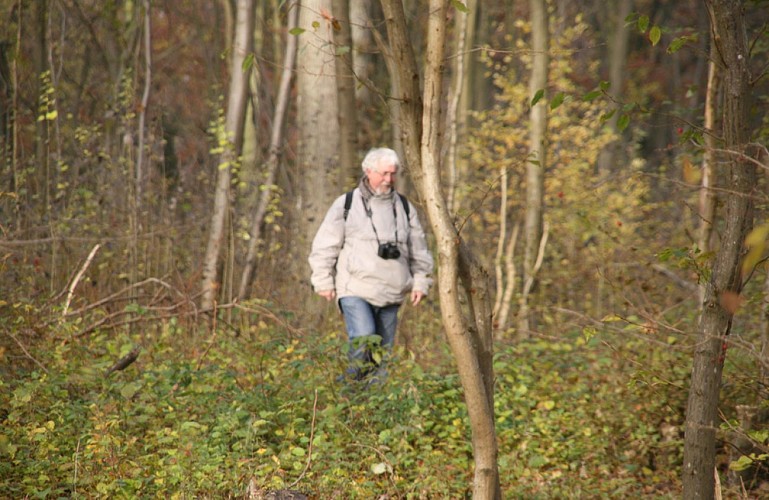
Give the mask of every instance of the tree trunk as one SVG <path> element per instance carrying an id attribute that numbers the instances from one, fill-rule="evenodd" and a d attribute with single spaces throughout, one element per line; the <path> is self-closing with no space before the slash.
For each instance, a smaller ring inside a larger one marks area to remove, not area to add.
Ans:
<path id="1" fill-rule="evenodd" d="M 233 166 L 238 160 L 242 144 L 248 85 L 248 70 L 244 70 L 244 60 L 251 51 L 253 36 L 253 0 L 238 0 L 236 10 L 236 22 L 234 42 L 231 58 L 231 69 L 225 125 L 226 143 L 217 168 L 217 179 L 213 210 L 209 235 L 203 266 L 203 277 L 201 306 L 205 311 L 214 307 L 220 286 L 219 273 L 220 254 L 230 209 L 230 186 Z"/>
<path id="2" fill-rule="evenodd" d="M 535 282 L 537 270 L 535 264 L 538 259 L 541 246 L 544 209 L 544 175 L 546 159 L 547 100 L 543 98 L 530 108 L 530 133 L 529 156 L 526 166 L 526 199 L 524 233 L 524 246 L 522 284 L 517 332 L 519 337 L 528 336 L 532 328 L 532 319 L 529 304 L 529 296 Z M 533 98 L 538 91 L 546 91 L 548 80 L 548 67 L 549 63 L 548 46 L 549 42 L 547 6 L 545 0 L 530 0 L 530 10 L 532 29 L 532 70 L 529 87 L 530 96 Z"/>
<path id="3" fill-rule="evenodd" d="M 631 30 L 627 25 L 626 18 L 631 13 L 633 6 L 633 0 L 618 0 L 611 4 L 616 4 L 616 14 L 614 18 L 614 31 L 611 36 L 611 41 L 608 57 L 610 89 L 613 97 L 617 102 L 621 102 L 625 83 L 629 38 Z M 621 154 L 623 142 L 622 138 L 618 138 L 605 146 L 598 157 L 598 169 L 602 172 L 610 172 L 618 169 L 617 163 L 621 161 Z M 620 112 L 615 112 L 609 120 L 609 126 L 616 131 Z"/>
<path id="4" fill-rule="evenodd" d="M 328 207 L 335 197 L 344 192 L 342 171 L 339 164 L 339 132 L 337 114 L 337 97 L 331 20 L 323 16 L 331 11 L 331 0 L 304 0 L 300 11 L 299 26 L 306 31 L 299 36 L 297 52 L 297 123 L 299 138 L 297 163 L 299 180 L 299 195 L 296 205 L 297 242 L 295 250 L 302 253 L 294 259 L 298 267 L 294 272 L 301 277 L 297 280 L 308 284 L 310 272 L 306 259 L 307 250 Z M 310 302 L 320 307 L 319 300 Z"/>
<path id="5" fill-rule="evenodd" d="M 749 54 L 741 0 L 705 0 L 710 13 L 713 40 L 718 54 L 717 63 L 723 67 L 724 89 L 723 116 L 722 120 L 724 161 L 728 168 L 724 189 L 725 225 L 719 249 L 712 267 L 711 278 L 707 284 L 698 330 L 686 417 L 683 474 L 683 497 L 689 499 L 709 499 L 714 497 L 715 479 L 715 447 L 720 387 L 723 367 L 728 345 L 727 340 L 743 283 L 740 271 L 745 238 L 752 225 L 753 215 L 753 203 L 751 195 L 757 180 L 755 164 L 748 158 L 750 81 Z"/>
<path id="6" fill-rule="evenodd" d="M 398 69 L 392 76 L 401 92 L 396 98 L 401 102 L 401 122 L 406 160 L 413 168 L 415 185 L 423 200 L 438 246 L 438 286 L 443 324 L 456 361 L 463 388 L 471 426 L 475 467 L 473 499 L 501 499 L 497 460 L 497 447 L 494 423 L 491 318 L 486 276 L 462 241 L 453 223 L 441 188 L 440 177 L 440 105 L 446 22 L 446 1 L 430 0 L 428 20 L 424 96 L 420 99 L 418 74 L 412 47 L 409 43 L 402 3 L 398 0 L 382 0 L 393 61 L 390 67 Z M 460 274 L 471 311 L 469 315 L 463 313 L 458 285 Z"/>
<path id="7" fill-rule="evenodd" d="M 37 32 L 34 62 L 35 70 L 35 83 L 37 87 L 36 99 L 38 100 L 34 113 L 40 113 L 46 106 L 49 95 L 46 86 L 51 85 L 50 78 L 44 79 L 48 66 L 49 40 L 48 36 L 49 0 L 41 0 L 36 3 L 34 14 L 34 21 Z M 41 215 L 47 214 L 49 208 L 50 168 L 49 148 L 50 142 L 49 120 L 35 116 L 35 145 L 37 170 L 30 186 L 32 196 L 39 199 L 39 211 Z"/>
<path id="8" fill-rule="evenodd" d="M 705 130 L 701 185 L 699 203 L 700 228 L 698 242 L 700 250 L 705 253 L 710 251 L 716 205 L 716 194 L 717 180 L 714 176 L 715 172 L 716 128 L 716 117 L 720 84 L 719 71 L 719 66 L 716 62 L 718 55 L 714 44 L 711 48 L 708 66 L 708 74 L 704 113 L 704 126 Z"/>
<path id="9" fill-rule="evenodd" d="M 248 296 L 250 285 L 255 273 L 259 246 L 262 232 L 262 227 L 272 195 L 282 149 L 283 137 L 283 128 L 288 108 L 291 78 L 294 70 L 297 42 L 297 36 L 289 34 L 297 25 L 300 7 L 298 1 L 289 7 L 286 44 L 283 67 L 274 116 L 268 158 L 266 164 L 265 180 L 259 192 L 259 200 L 252 221 L 250 237 L 245 265 L 241 278 L 238 294 L 239 300 L 244 300 Z"/>
<path id="10" fill-rule="evenodd" d="M 715 175 L 716 123 L 717 101 L 720 81 L 719 74 L 719 68 L 716 62 L 717 55 L 715 44 L 711 48 L 711 56 L 708 65 L 708 78 L 704 114 L 704 124 L 705 134 L 704 141 L 705 147 L 703 156 L 701 185 L 699 195 L 699 235 L 698 242 L 700 251 L 708 254 L 711 250 L 711 243 L 716 212 L 717 188 L 718 183 Z M 700 286 L 700 303 L 705 299 L 705 286 Z"/>
<path id="11" fill-rule="evenodd" d="M 463 60 L 462 69 L 456 74 L 456 78 L 461 78 L 462 82 L 456 116 L 457 144 L 465 144 L 466 142 L 470 111 L 480 108 L 473 107 L 473 102 L 477 97 L 477 74 L 484 71 L 479 71 L 478 52 L 472 50 L 475 45 L 476 37 L 476 26 L 478 22 L 478 14 L 480 7 L 478 0 L 466 1 L 468 12 L 465 17 L 462 51 L 456 55 Z M 467 172 L 469 168 L 469 163 L 465 155 L 461 154 L 461 150 L 458 146 L 453 159 L 455 163 L 454 167 L 457 179 L 462 178 Z M 455 192 L 449 189 L 449 211 L 454 214 L 457 210 Z"/>
<path id="12" fill-rule="evenodd" d="M 371 20 L 372 0 L 357 0 L 350 3 L 349 9 L 353 54 L 352 59 L 353 71 L 358 82 L 370 82 L 372 78 L 375 64 L 372 56 L 376 47 L 373 37 L 373 24 Z M 379 102 L 374 103 L 374 98 L 368 84 L 355 85 L 356 99 L 364 115 L 370 112 L 375 113 Z M 359 138 L 364 144 L 373 138 L 364 132 Z M 361 120 L 359 124 L 362 130 L 366 130 L 367 125 L 371 127 L 367 120 Z"/>
<path id="13" fill-rule="evenodd" d="M 345 189 L 354 187 L 361 176 L 358 159 L 358 141 L 357 134 L 358 130 L 357 109 L 355 90 L 355 76 L 353 72 L 353 59 L 349 4 L 348 0 L 333 0 L 333 15 L 335 20 L 333 33 L 335 52 L 335 62 L 338 106 L 337 111 L 340 137 L 339 162 L 341 166 Z"/>

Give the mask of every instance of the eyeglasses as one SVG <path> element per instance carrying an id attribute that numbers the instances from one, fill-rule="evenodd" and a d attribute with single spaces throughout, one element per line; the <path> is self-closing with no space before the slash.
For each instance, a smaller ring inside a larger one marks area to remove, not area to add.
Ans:
<path id="1" fill-rule="evenodd" d="M 377 174 L 383 177 L 395 177 L 397 174 L 397 170 L 395 171 L 389 171 L 381 172 L 383 171 L 374 170 Z"/>

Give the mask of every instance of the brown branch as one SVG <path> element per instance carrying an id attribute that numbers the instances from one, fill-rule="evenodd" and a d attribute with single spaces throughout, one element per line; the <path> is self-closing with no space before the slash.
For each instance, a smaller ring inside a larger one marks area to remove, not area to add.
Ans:
<path id="1" fill-rule="evenodd" d="M 27 357 L 31 360 L 46 373 L 49 373 L 45 366 L 41 364 L 38 360 L 31 355 L 31 354 L 16 336 L 14 336 L 9 330 L 8 334 L 16 343 L 21 349 Z"/>
<path id="2" fill-rule="evenodd" d="M 127 354 L 121 358 L 111 367 L 106 371 L 104 377 L 108 377 L 112 372 L 123 370 L 135 362 L 139 355 L 142 349 L 141 346 L 137 346 Z"/>

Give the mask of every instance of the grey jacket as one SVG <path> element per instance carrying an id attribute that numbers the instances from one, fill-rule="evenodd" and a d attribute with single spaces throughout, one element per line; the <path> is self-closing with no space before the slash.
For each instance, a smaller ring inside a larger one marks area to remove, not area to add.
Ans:
<path id="1" fill-rule="evenodd" d="M 356 188 L 353 193 L 352 202 L 346 221 L 344 217 L 345 195 L 341 195 L 333 202 L 316 234 L 308 261 L 312 269 L 311 282 L 316 291 L 336 289 L 337 299 L 349 296 L 360 297 L 376 307 L 402 303 L 413 289 L 427 294 L 432 283 L 433 259 L 427 245 L 425 235 L 413 204 L 407 216 L 401 201 L 394 191 L 386 195 L 376 195 L 366 200 L 372 215 L 368 217 L 360 188 Z M 380 243 L 395 242 L 396 221 L 398 245 L 401 256 L 396 259 L 382 259 L 377 254 L 378 246 L 377 235 Z"/>

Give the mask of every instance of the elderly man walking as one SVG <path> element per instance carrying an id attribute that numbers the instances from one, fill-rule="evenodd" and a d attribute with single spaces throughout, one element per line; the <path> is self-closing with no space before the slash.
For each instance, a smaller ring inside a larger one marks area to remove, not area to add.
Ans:
<path id="1" fill-rule="evenodd" d="M 415 209 L 406 198 L 396 191 L 394 186 L 400 163 L 397 153 L 390 148 L 376 148 L 369 151 L 362 162 L 363 176 L 357 188 L 335 200 L 328 211 L 314 239 L 309 261 L 312 271 L 311 281 L 315 291 L 328 301 L 336 299 L 344 317 L 349 343 L 348 366 L 342 379 L 380 383 L 386 376 L 385 361 L 392 349 L 395 339 L 398 309 L 407 298 L 416 307 L 428 292 L 432 283 L 433 259 L 426 243 L 425 235 Z"/>

